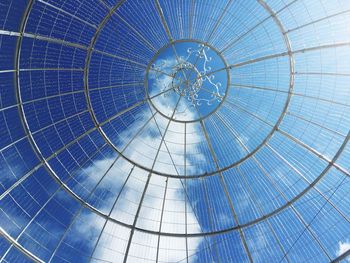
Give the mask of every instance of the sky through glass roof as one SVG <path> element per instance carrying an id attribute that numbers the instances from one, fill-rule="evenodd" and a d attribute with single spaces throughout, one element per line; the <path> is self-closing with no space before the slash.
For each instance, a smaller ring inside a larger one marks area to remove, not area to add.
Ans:
<path id="1" fill-rule="evenodd" d="M 346 0 L 112 0 L 0 0 L 0 196 L 0 262 L 284 262 L 348 262 L 350 253 L 350 62 L 350 2 Z"/>

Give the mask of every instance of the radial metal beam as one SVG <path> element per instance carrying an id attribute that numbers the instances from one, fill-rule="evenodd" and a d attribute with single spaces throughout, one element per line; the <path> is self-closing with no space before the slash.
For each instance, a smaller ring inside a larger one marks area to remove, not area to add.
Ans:
<path id="1" fill-rule="evenodd" d="M 166 178 L 165 181 L 165 186 L 164 193 L 162 201 L 161 214 L 159 225 L 159 232 L 162 232 L 162 226 L 163 220 L 164 210 L 166 199 L 167 192 L 168 188 L 168 182 L 169 178 Z M 157 263 L 159 259 L 160 241 L 160 236 L 158 236 L 157 246 L 156 257 L 156 261 Z"/>
<path id="2" fill-rule="evenodd" d="M 164 71 L 162 71 L 156 68 L 148 67 L 149 72 L 150 71 L 153 71 L 157 73 L 163 74 L 169 77 L 174 78 L 178 80 L 181 80 L 175 76 Z"/>
<path id="3" fill-rule="evenodd" d="M 81 18 L 64 10 L 63 9 L 56 6 L 43 0 L 36 0 L 36 1 L 41 3 L 53 9 L 54 9 L 60 13 L 62 13 L 71 17 L 91 27 L 96 30 L 97 28 L 97 26 L 89 22 L 88 22 Z"/>
<path id="4" fill-rule="evenodd" d="M 95 244 L 91 254 L 91 258 L 95 258 L 93 256 L 96 251 L 97 247 L 102 236 L 104 232 L 106 226 L 109 221 L 108 218 L 110 218 L 112 213 L 114 210 L 123 190 L 128 182 L 133 171 L 135 167 L 136 166 L 133 166 L 129 173 L 120 190 L 111 208 L 109 214 L 108 212 L 108 217 L 105 221 L 103 226 L 101 230 L 97 240 Z M 98 258 L 95 259 L 99 260 Z"/>
<path id="5" fill-rule="evenodd" d="M 350 249 L 348 249 L 348 250 L 344 252 L 344 253 L 333 260 L 332 259 L 331 263 L 337 263 L 341 262 L 349 257 L 350 257 Z"/>
<path id="6" fill-rule="evenodd" d="M 219 164 L 213 147 L 207 131 L 206 130 L 205 126 L 204 121 L 201 120 L 200 123 L 209 148 L 209 150 L 213 159 L 219 175 L 221 184 L 223 188 L 225 195 L 227 199 L 236 224 L 238 226 L 240 226 L 238 219 L 233 203 L 229 194 L 225 180 L 220 170 Z M 241 228 L 238 230 L 244 247 L 250 262 L 253 262 L 253 260 L 250 252 L 243 232 Z"/>
<path id="7" fill-rule="evenodd" d="M 269 87 L 265 87 L 253 85 L 249 85 L 243 84 L 232 83 L 231 86 L 232 87 L 243 89 L 253 89 L 265 91 L 269 91 L 281 93 L 286 93 L 286 94 L 290 93 L 289 90 L 282 90 L 274 88 Z M 292 93 L 292 95 L 295 95 L 295 93 Z"/>
<path id="8" fill-rule="evenodd" d="M 157 10 L 162 22 L 164 28 L 166 32 L 168 37 L 177 61 L 177 64 L 181 62 L 176 50 L 175 46 L 175 42 L 166 21 L 162 8 L 159 2 L 159 0 L 155 0 Z M 209 36 L 204 45 L 207 45 L 208 42 L 212 35 L 216 29 L 232 1 L 233 0 L 229 0 L 225 7 L 223 12 L 220 16 Z M 181 71 L 185 80 L 189 79 L 191 76 L 192 72 L 190 72 L 189 76 L 186 76 L 184 72 L 182 71 Z M 199 59 L 199 55 L 194 64 L 195 68 Z M 221 55 L 219 55 L 223 60 L 225 62 L 225 66 L 227 66 L 227 64 Z M 204 48 L 204 46 L 203 45 L 203 50 Z"/>
<path id="9" fill-rule="evenodd" d="M 0 29 L 0 35 L 14 36 L 19 37 L 20 35 L 20 33 L 14 31 L 4 30 L 5 29 Z M 2 72 L 1 70 L 0 72 Z"/>
<path id="10" fill-rule="evenodd" d="M 307 23 L 291 29 L 288 30 L 284 33 L 288 34 L 294 31 L 299 30 L 303 28 L 323 21 L 328 20 L 334 17 L 346 14 L 350 12 L 350 10 L 343 10 L 345 11 L 338 12 L 331 15 L 326 16 L 312 21 L 312 22 Z"/>
<path id="11" fill-rule="evenodd" d="M 126 263 L 128 257 L 129 251 L 133 237 L 134 232 L 136 228 L 136 224 L 142 207 L 143 201 L 147 191 L 152 174 L 152 172 L 149 172 L 141 198 L 135 216 L 127 246 L 123 262 Z M 169 120 L 164 132 L 161 136 L 161 141 L 157 150 L 152 166 L 152 170 L 154 169 L 157 160 L 166 135 L 171 122 L 171 120 Z M 176 112 L 178 106 L 181 100 L 182 96 L 179 96 L 179 98 L 174 108 L 171 119 L 173 118 Z"/>
<path id="12" fill-rule="evenodd" d="M 274 16 L 270 14 L 269 16 L 259 22 L 249 29 L 244 33 L 240 35 L 235 39 L 231 42 L 226 45 L 220 52 L 220 53 L 224 53 L 226 51 L 246 36 L 257 28 L 265 22 L 273 17 Z M 299 0 L 296 0 L 292 1 L 279 10 L 275 12 L 275 15 L 279 14 L 281 12 L 292 5 L 298 1 Z"/>
<path id="13" fill-rule="evenodd" d="M 159 2 L 159 0 L 155 0 L 156 8 L 160 18 L 162 22 L 163 27 L 165 30 L 169 40 L 169 43 L 171 46 L 177 62 L 179 64 L 181 64 L 181 60 L 177 53 L 177 50 L 176 50 L 174 41 L 171 33 L 166 21 L 162 8 Z M 181 71 L 182 74 L 185 81 L 187 81 L 188 78 L 187 77 L 183 71 Z M 147 69 L 151 68 L 148 65 Z M 154 55 L 157 56 L 157 55 L 158 54 Z M 146 75 L 147 77 L 147 74 Z"/>
<path id="14" fill-rule="evenodd" d="M 13 184 L 4 191 L 0 196 L 0 201 L 9 194 L 12 190 L 18 186 L 29 177 L 33 174 L 40 168 L 43 166 L 43 163 L 40 163 L 37 165 L 24 175 L 20 178 Z"/>
<path id="15" fill-rule="evenodd" d="M 156 7 L 158 13 L 162 23 L 164 29 L 167 35 L 170 42 L 171 43 L 173 42 L 173 38 L 169 28 L 168 26 L 165 18 L 164 13 L 161 6 L 159 2 L 159 0 L 154 0 Z"/>
<path id="16" fill-rule="evenodd" d="M 232 4 L 233 0 L 228 0 L 222 12 L 218 18 L 217 17 L 216 22 L 213 28 L 210 32 L 210 33 L 207 37 L 206 43 L 210 42 L 211 39 L 213 35 L 217 29 L 220 24 L 220 23 L 227 11 L 231 4 Z"/>
<path id="17" fill-rule="evenodd" d="M 37 34 L 16 32 L 4 30 L 0 30 L 0 35 L 20 36 L 44 41 L 58 44 L 62 45 L 76 48 L 88 51 L 89 52 L 91 51 L 91 47 L 85 46 L 81 44 L 75 43 L 60 39 L 44 36 Z M 103 51 L 95 49 L 93 49 L 94 52 L 117 59 L 124 60 L 133 64 L 135 64 L 144 68 L 148 67 L 147 66 L 147 65 L 132 60 L 128 58 L 119 56 Z M 98 29 L 97 27 L 97 30 L 95 35 L 99 35 L 100 31 L 107 21 L 108 21 L 109 17 L 107 18 L 102 27 L 100 24 Z M 32 69 L 20 69 L 21 71 L 36 70 L 44 70 L 44 69 L 36 69 L 30 68 Z M 113 8 L 110 12 L 114 13 L 114 9 Z M 50 69 L 46 69 L 45 70 L 49 70 Z M 54 70 L 56 69 L 52 69 L 50 70 Z M 39 0 L 42 2 L 44 1 Z M 84 69 L 79 69 L 82 70 Z"/>
<path id="18" fill-rule="evenodd" d="M 271 15 L 262 20 L 251 28 L 244 33 L 238 36 L 236 39 L 229 43 L 225 46 L 224 46 L 220 52 L 222 54 L 226 52 L 227 50 L 233 46 L 242 39 L 246 36 L 248 35 L 257 28 L 272 17 Z"/>
<path id="19" fill-rule="evenodd" d="M 58 44 L 62 45 L 76 48 L 84 50 L 87 50 L 88 47 L 81 44 L 71 42 L 64 40 L 46 36 L 41 35 L 37 34 L 29 33 L 24 33 L 12 31 L 4 30 L 0 30 L 0 35 L 6 35 L 10 36 L 23 37 L 40 40 L 44 41 Z"/>
<path id="20" fill-rule="evenodd" d="M 291 204 L 291 209 L 292 209 L 299 220 L 304 226 L 305 227 L 302 233 L 303 233 L 307 230 L 319 246 L 328 259 L 329 260 L 331 259 L 325 248 L 322 243 L 319 239 L 317 235 L 309 226 L 306 222 L 303 217 L 295 207 L 294 204 Z M 286 203 L 288 203 L 288 199 L 284 193 L 283 192 L 279 187 L 277 187 L 279 194 L 282 196 Z M 288 252 L 289 254 L 290 249 L 291 248 L 289 248 L 284 255 L 280 262 L 287 257 Z M 304 176 L 300 174 L 302 178 Z M 316 186 L 314 186 L 314 189 L 316 189 Z M 326 201 L 327 202 L 328 202 L 327 198 Z M 271 147 L 268 148 L 272 149 Z M 309 184 L 310 186 L 310 181 Z"/>
<path id="21" fill-rule="evenodd" d="M 329 103 L 337 105 L 345 106 L 346 107 L 350 107 L 350 105 L 348 104 L 339 102 L 324 98 L 318 97 L 313 96 L 300 93 L 286 91 L 268 87 L 263 87 L 252 85 L 232 84 L 231 87 L 233 87 L 243 89 L 255 89 L 265 91 L 270 91 L 280 93 L 284 93 L 288 94 L 289 93 L 293 96 L 301 97 L 306 98 L 313 99 Z"/>
<path id="22" fill-rule="evenodd" d="M 219 163 L 210 139 L 203 120 L 200 120 L 200 125 L 206 140 L 207 144 L 209 148 L 209 151 L 214 162 L 219 175 L 220 181 L 229 204 L 230 209 L 234 218 L 234 220 L 237 226 L 241 226 L 240 225 L 233 203 L 229 194 L 225 180 L 220 169 Z M 245 250 L 247 254 L 248 258 L 250 262 L 253 262 L 253 260 L 247 244 L 245 238 L 244 234 L 241 228 L 239 228 L 239 234 L 243 244 Z M 197 107 L 198 106 L 195 106 L 196 110 L 197 110 L 199 115 L 200 115 L 200 113 Z"/>
<path id="23" fill-rule="evenodd" d="M 304 122 L 309 123 L 313 125 L 321 128 L 336 135 L 340 136 L 344 138 L 346 137 L 346 134 L 344 134 L 338 131 L 325 126 L 317 122 L 310 120 L 309 120 L 302 116 L 298 114 L 291 112 L 288 111 L 286 114 L 288 115 L 296 118 L 303 121 Z"/>
<path id="24" fill-rule="evenodd" d="M 155 52 L 157 52 L 157 50 L 143 35 L 134 27 L 130 24 L 121 16 L 117 13 L 114 13 L 114 15 L 118 17 L 124 24 L 126 24 L 128 28 L 129 28 L 142 40 L 149 48 Z"/>
<path id="25" fill-rule="evenodd" d="M 296 72 L 293 74 L 298 75 L 313 75 L 330 76 L 340 76 L 349 77 L 350 75 L 350 73 L 346 73 L 332 72 Z"/>
<path id="26" fill-rule="evenodd" d="M 20 69 L 16 69 L 15 71 L 16 73 L 20 72 L 24 72 L 39 71 L 70 71 L 74 72 L 75 71 L 79 72 L 84 70 L 81 68 L 22 68 Z"/>

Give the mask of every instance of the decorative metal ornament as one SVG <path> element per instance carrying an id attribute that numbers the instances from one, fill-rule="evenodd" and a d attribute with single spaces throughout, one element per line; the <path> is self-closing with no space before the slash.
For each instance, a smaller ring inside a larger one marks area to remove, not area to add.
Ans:
<path id="1" fill-rule="evenodd" d="M 225 95 L 220 89 L 222 85 L 221 82 L 215 82 L 215 74 L 211 74 L 211 66 L 208 65 L 213 59 L 206 53 L 211 49 L 203 44 L 199 44 L 197 49 L 188 48 L 186 57 L 181 56 L 173 63 L 162 61 L 152 65 L 153 72 L 156 72 L 155 77 L 157 83 L 164 82 L 164 73 L 168 74 L 169 81 L 161 89 L 162 92 L 171 89 L 191 103 L 188 104 L 194 107 L 204 105 L 212 105 L 217 102 L 220 103 L 223 99 Z M 187 110 L 186 106 L 185 109 L 177 109 L 177 113 L 183 113 Z M 166 97 L 170 96 L 170 93 L 165 93 L 161 96 Z M 189 61 L 195 61 L 195 64 L 194 64 Z"/>

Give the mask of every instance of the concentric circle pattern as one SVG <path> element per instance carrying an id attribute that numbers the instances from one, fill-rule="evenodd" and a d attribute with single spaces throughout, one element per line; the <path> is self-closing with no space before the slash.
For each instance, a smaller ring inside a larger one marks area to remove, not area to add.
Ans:
<path id="1" fill-rule="evenodd" d="M 41 0 L 0 0 L 0 222 L 0 262 L 330 262 L 347 261 L 350 249 L 350 0 Z"/>
<path id="2" fill-rule="evenodd" d="M 164 117 L 169 119 L 174 122 L 179 122 L 183 123 L 192 122 L 197 122 L 207 117 L 217 110 L 224 100 L 229 86 L 229 73 L 228 66 L 224 59 L 219 53 L 207 44 L 198 41 L 183 40 L 174 42 L 159 50 L 149 65 L 146 77 L 146 87 L 149 100 L 153 107 Z"/>

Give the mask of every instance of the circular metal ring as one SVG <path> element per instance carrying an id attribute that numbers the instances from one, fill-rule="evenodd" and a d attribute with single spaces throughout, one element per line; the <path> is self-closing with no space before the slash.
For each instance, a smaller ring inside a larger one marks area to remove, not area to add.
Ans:
<path id="1" fill-rule="evenodd" d="M 185 175 L 172 174 L 165 172 L 155 170 L 138 163 L 132 160 L 121 152 L 108 137 L 103 130 L 103 127 L 99 125 L 92 106 L 88 88 L 88 83 L 86 80 L 86 94 L 89 107 L 88 109 L 94 120 L 99 131 L 102 136 L 114 150 L 130 163 L 148 172 L 151 172 L 157 175 L 171 178 L 186 179 L 205 178 L 203 177 L 214 176 L 219 173 L 221 173 L 241 164 L 252 156 L 265 146 L 278 128 L 286 113 L 290 102 L 294 85 L 294 61 L 289 40 L 283 32 L 280 25 L 281 33 L 284 37 L 287 51 L 288 51 L 290 74 L 290 84 L 286 101 L 279 118 L 269 133 L 261 143 L 253 150 L 240 159 L 226 166 L 216 170 L 199 174 Z M 227 83 L 228 87 L 230 86 L 231 76 L 230 78 L 229 67 L 227 61 L 217 49 L 211 45 L 196 39 L 180 39 L 170 42 L 159 49 L 147 66 L 144 82 L 146 95 L 148 93 L 148 74 L 152 65 L 157 57 L 170 46 L 177 43 L 192 42 L 200 44 L 204 44 L 213 50 L 217 54 L 220 56 L 225 65 L 228 76 Z M 198 121 L 184 121 L 174 120 L 163 113 L 157 110 L 149 98 L 148 96 L 146 98 L 150 106 L 156 110 L 160 115 L 174 122 L 187 123 L 193 123 Z M 271 13 L 271 9 L 264 5 L 267 12 L 270 13 L 276 24 L 281 25 Z M 221 107 L 228 93 L 227 91 L 224 98 L 220 104 Z M 211 114 L 215 113 L 220 107 L 217 107 Z M 91 58 L 92 48 L 91 51 L 87 56 Z M 87 72 L 89 67 L 87 64 Z M 205 118 L 201 118 L 199 122 Z M 260 4 L 262 3 L 258 0 Z"/>
<path id="2" fill-rule="evenodd" d="M 165 45 L 161 48 L 156 53 L 148 64 L 146 70 L 145 78 L 144 81 L 145 93 L 147 97 L 149 103 L 160 115 L 169 120 L 174 122 L 183 123 L 194 123 L 203 120 L 213 114 L 221 107 L 227 96 L 228 92 L 227 92 L 230 86 L 230 77 L 229 66 L 227 62 L 220 52 L 213 46 L 197 39 L 180 39 L 171 42 Z M 148 84 L 149 72 L 152 66 L 161 53 L 173 45 L 175 45 L 178 43 L 197 43 L 209 47 L 219 58 L 223 62 L 224 66 L 224 70 L 226 71 L 227 82 L 226 84 L 225 93 L 222 99 L 215 109 L 207 114 L 193 120 L 180 120 L 172 118 L 168 116 L 158 109 L 158 108 L 153 102 L 149 95 L 149 86 Z"/>
<path id="3" fill-rule="evenodd" d="M 333 164 L 338 158 L 349 140 L 350 134 L 348 134 L 337 153 L 329 164 L 311 184 L 286 204 L 273 211 L 270 213 L 244 224 L 221 230 L 202 233 L 188 234 L 183 234 L 169 233 L 153 231 L 136 227 L 134 228 L 144 232 L 167 236 L 176 236 L 183 237 L 181 236 L 197 237 L 211 235 L 215 235 L 231 231 L 250 226 L 266 219 L 282 211 L 298 200 L 314 186 L 318 182 L 319 182 L 332 166 Z M 43 165 L 47 168 L 50 174 L 61 183 L 63 188 L 71 195 L 83 205 L 102 217 L 129 228 L 133 227 L 110 217 L 91 206 L 85 201 L 79 197 L 67 186 L 63 184 L 53 170 L 46 161 L 46 160 L 42 155 L 32 135 L 28 124 L 26 120 L 23 104 L 20 92 L 19 75 L 19 63 L 20 48 L 22 40 L 22 36 L 19 38 L 16 53 L 16 84 L 17 98 L 19 101 L 20 115 L 27 134 L 29 135 L 30 142 L 35 150 L 43 161 Z M 288 51 L 292 67 L 290 71 L 294 71 L 294 62 L 291 50 L 289 45 Z M 289 98 L 292 94 L 291 90 L 294 86 L 293 79 L 291 79 L 290 85 Z M 273 130 L 274 131 L 277 129 L 284 116 L 283 114 Z M 285 107 L 284 114 L 289 104 L 290 98 Z M 273 135 L 271 134 L 264 142 L 264 144 Z M 279 20 L 276 17 L 274 19 Z"/>

